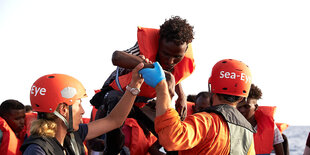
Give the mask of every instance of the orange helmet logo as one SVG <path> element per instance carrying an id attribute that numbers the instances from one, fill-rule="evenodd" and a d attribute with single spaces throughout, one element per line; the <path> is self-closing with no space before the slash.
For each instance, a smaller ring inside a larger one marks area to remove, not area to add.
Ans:
<path id="1" fill-rule="evenodd" d="M 46 91 L 46 89 L 44 88 L 36 87 L 34 84 L 31 89 L 31 94 L 33 94 L 35 96 L 39 95 L 37 94 L 41 95 L 45 95 Z"/>

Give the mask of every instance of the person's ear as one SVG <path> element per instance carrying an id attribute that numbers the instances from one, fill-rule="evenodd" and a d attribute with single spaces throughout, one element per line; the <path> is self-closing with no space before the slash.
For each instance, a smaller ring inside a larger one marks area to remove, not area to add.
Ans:
<path id="1" fill-rule="evenodd" d="M 62 116 L 66 117 L 68 113 L 69 112 L 67 107 L 66 104 L 60 104 L 59 107 L 59 112 Z"/>
<path id="2" fill-rule="evenodd" d="M 255 112 L 258 108 L 258 104 L 255 104 L 255 110 L 254 110 Z"/>

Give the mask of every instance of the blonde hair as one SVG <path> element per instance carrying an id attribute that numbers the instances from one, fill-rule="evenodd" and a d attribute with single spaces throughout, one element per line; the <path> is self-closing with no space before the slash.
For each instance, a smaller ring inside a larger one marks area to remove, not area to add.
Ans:
<path id="1" fill-rule="evenodd" d="M 44 118 L 36 119 L 38 120 L 33 121 L 31 125 L 30 132 L 31 135 L 35 135 L 49 137 L 55 137 L 56 132 L 57 128 L 56 118 L 57 119 L 59 119 L 55 114 L 51 113 L 44 113 Z M 57 111 L 59 111 L 59 108 L 61 104 L 59 104 L 56 110 Z M 66 105 L 67 104 L 63 103 L 64 104 Z"/>

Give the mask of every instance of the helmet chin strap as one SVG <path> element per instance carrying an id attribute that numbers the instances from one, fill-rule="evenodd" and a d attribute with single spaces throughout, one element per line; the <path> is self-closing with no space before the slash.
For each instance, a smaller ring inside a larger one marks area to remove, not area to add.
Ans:
<path id="1" fill-rule="evenodd" d="M 211 83 L 209 83 L 208 86 L 208 90 L 211 94 L 212 93 L 211 90 Z"/>
<path id="2" fill-rule="evenodd" d="M 64 116 L 63 116 L 57 111 L 52 112 L 59 118 L 63 121 L 67 128 L 69 128 L 69 124 L 68 123 Z"/>
<path id="3" fill-rule="evenodd" d="M 72 105 L 69 105 L 69 124 L 65 117 L 60 114 L 60 113 L 56 111 L 52 112 L 59 118 L 63 121 L 67 128 L 67 132 L 70 133 L 70 140 L 71 146 L 75 155 L 79 155 L 80 154 L 78 150 L 77 141 L 76 143 L 75 137 L 73 131 L 74 133 L 73 124 L 72 107 Z"/>
<path id="4" fill-rule="evenodd" d="M 211 84 L 209 82 L 208 86 L 208 90 L 211 94 L 210 101 L 210 106 L 213 106 L 213 97 L 214 95 L 211 91 Z"/>

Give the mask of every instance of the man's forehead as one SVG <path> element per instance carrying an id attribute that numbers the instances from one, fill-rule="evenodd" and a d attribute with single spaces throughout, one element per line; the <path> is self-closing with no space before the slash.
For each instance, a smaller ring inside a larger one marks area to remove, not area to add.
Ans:
<path id="1" fill-rule="evenodd" d="M 257 99 L 252 98 L 248 98 L 247 101 L 248 104 L 255 104 L 253 105 L 257 104 Z"/>
<path id="2" fill-rule="evenodd" d="M 12 109 L 8 111 L 8 114 L 12 115 L 16 115 L 25 114 L 25 109 Z"/>
<path id="3" fill-rule="evenodd" d="M 241 101 L 243 102 L 239 102 L 237 105 L 237 107 L 239 107 L 243 106 L 247 104 L 245 101 Z"/>
<path id="4" fill-rule="evenodd" d="M 238 103 L 237 106 L 241 106 L 250 105 L 256 105 L 257 103 L 255 99 L 251 99 L 247 98 L 249 99 L 243 100 L 243 101 Z"/>

